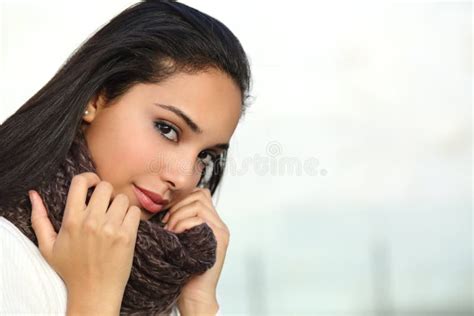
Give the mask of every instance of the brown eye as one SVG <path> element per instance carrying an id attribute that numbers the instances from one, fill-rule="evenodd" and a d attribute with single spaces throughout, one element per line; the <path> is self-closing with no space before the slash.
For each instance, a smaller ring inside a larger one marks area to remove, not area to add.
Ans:
<path id="1" fill-rule="evenodd" d="M 178 138 L 178 133 L 175 128 L 163 122 L 157 121 L 155 124 L 156 129 L 159 131 L 162 136 L 171 141 L 177 142 Z"/>
<path id="2" fill-rule="evenodd" d="M 202 151 L 198 156 L 202 161 L 204 165 L 208 165 L 213 161 L 216 159 L 217 155 L 211 152 L 207 151 Z"/>
<path id="3" fill-rule="evenodd" d="M 199 184 L 207 183 L 211 179 L 212 175 L 214 172 L 214 165 L 218 155 L 208 151 L 203 151 L 197 156 L 200 160 L 201 165 L 203 169 L 202 170 L 201 178 Z"/>

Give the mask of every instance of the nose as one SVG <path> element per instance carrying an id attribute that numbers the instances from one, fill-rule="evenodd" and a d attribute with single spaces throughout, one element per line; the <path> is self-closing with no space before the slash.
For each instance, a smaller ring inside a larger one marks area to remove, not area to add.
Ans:
<path id="1" fill-rule="evenodd" d="M 170 157 L 165 161 L 163 161 L 159 174 L 163 182 L 168 183 L 168 184 L 172 190 L 180 190 L 189 187 L 194 186 L 201 174 L 197 167 L 196 160 L 196 155 L 192 153 L 188 153 L 183 155 L 183 154 L 178 157 Z"/>

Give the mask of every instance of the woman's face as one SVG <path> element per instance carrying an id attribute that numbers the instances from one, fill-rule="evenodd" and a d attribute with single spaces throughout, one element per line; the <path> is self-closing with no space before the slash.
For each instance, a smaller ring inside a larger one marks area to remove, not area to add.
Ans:
<path id="1" fill-rule="evenodd" d="M 217 144 L 228 144 L 240 118 L 241 104 L 241 96 L 239 87 L 224 73 L 214 69 L 196 74 L 179 73 L 158 84 L 136 84 L 114 104 L 106 106 L 101 96 L 88 103 L 89 114 L 84 116 L 83 130 L 99 176 L 103 180 L 111 183 L 114 188 L 113 197 L 120 193 L 127 195 L 131 204 L 141 207 L 134 190 L 134 185 L 159 194 L 170 202 L 161 210 L 167 209 L 185 197 L 195 189 L 207 162 L 224 150 Z M 153 214 L 142 208 L 141 220 L 148 220 Z"/>

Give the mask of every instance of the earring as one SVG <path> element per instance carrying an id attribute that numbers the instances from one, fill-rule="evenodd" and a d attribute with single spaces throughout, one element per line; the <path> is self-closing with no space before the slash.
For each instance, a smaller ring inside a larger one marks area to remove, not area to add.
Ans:
<path id="1" fill-rule="evenodd" d="M 84 115 L 88 115 L 89 113 L 89 111 L 87 110 L 85 110 Z"/>

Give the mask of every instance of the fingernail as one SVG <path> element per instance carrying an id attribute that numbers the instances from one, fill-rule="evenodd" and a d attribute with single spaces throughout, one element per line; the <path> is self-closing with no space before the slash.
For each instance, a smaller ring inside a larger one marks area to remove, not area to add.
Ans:
<path id="1" fill-rule="evenodd" d="M 168 225 L 165 225 L 164 228 L 165 229 L 167 230 L 168 229 Z"/>
<path id="2" fill-rule="evenodd" d="M 33 202 L 33 194 L 32 190 L 29 190 L 28 193 L 29 197 L 31 202 Z"/>

